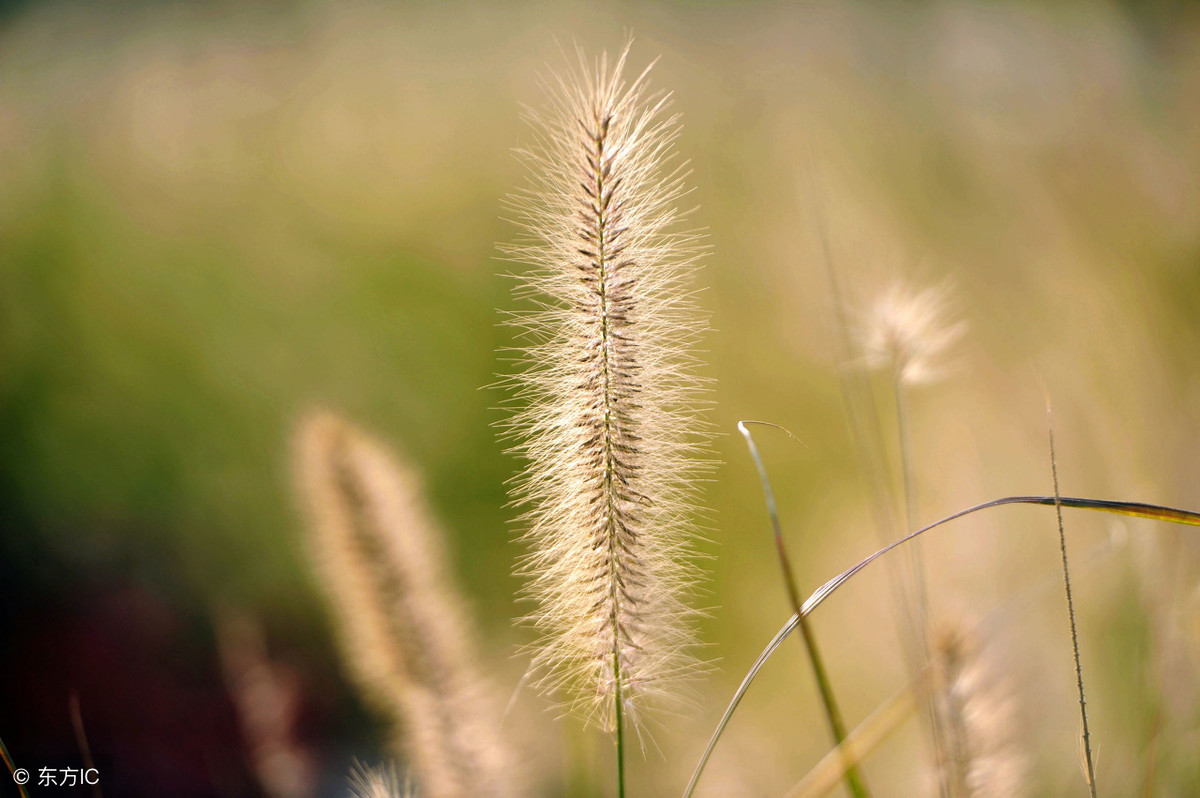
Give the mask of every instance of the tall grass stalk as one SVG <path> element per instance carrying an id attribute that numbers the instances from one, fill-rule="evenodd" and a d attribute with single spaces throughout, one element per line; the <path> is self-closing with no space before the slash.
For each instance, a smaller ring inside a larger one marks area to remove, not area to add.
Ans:
<path id="1" fill-rule="evenodd" d="M 949 314 L 950 287 L 944 284 L 917 290 L 903 284 L 896 284 L 879 296 L 865 319 L 861 333 L 861 346 L 865 365 L 885 371 L 890 385 L 895 418 L 902 490 L 902 515 L 907 532 L 917 528 L 917 499 L 911 437 L 908 394 L 911 387 L 939 379 L 946 371 L 946 351 L 965 333 L 966 321 L 954 321 Z M 921 659 L 927 659 L 928 593 L 920 540 L 909 547 L 911 574 L 916 603 L 915 634 Z"/>
<path id="2" fill-rule="evenodd" d="M 876 390 L 868 374 L 857 365 L 869 360 L 862 347 L 867 336 L 853 328 L 832 253 L 822 205 L 817 199 L 810 170 L 808 181 L 810 201 L 817 215 L 817 234 L 826 270 L 840 349 L 840 361 L 846 366 L 839 370 L 839 381 L 850 437 L 860 472 L 869 481 L 877 539 L 880 545 L 886 545 L 916 526 L 912 516 L 913 500 L 904 429 L 904 417 L 900 416 L 897 423 L 901 431 L 901 476 L 904 486 L 902 517 L 908 518 L 908 525 L 898 529 L 895 517 L 896 497 Z M 917 681 L 928 657 L 924 636 L 924 611 L 918 612 L 914 605 L 924 606 L 925 600 L 914 601 L 913 593 L 924 595 L 923 581 L 919 589 L 914 582 L 923 571 L 916 553 L 910 556 L 908 577 L 898 563 L 889 561 L 887 571 L 892 597 L 892 609 L 898 642 L 903 653 L 905 668 L 910 680 Z M 941 747 L 935 713 L 927 702 L 923 719 L 929 734 L 933 759 L 941 758 Z M 897 412 L 902 412 L 898 393 Z"/>
<path id="3" fill-rule="evenodd" d="M 1053 418 L 1049 403 L 1047 403 L 1047 419 L 1049 438 L 1050 458 L 1054 490 L 1054 504 L 1056 512 L 1063 572 L 1065 593 L 1071 637 L 1074 664 L 1080 709 L 1087 781 L 1091 798 L 1096 798 L 1097 792 L 1089 727 L 1084 688 L 1076 619 L 1071 586 L 1068 557 L 1062 513 L 1063 504 L 1060 494 L 1055 447 Z"/>
<path id="4" fill-rule="evenodd" d="M 748 425 L 765 423 L 750 421 L 740 421 L 737 426 L 746 443 L 760 478 L 787 594 L 795 615 L 798 619 L 803 643 L 812 669 L 835 746 L 839 747 L 846 738 L 846 727 L 835 698 L 830 680 L 818 647 L 815 635 L 802 610 L 798 589 L 786 550 L 771 482 Z M 843 771 L 847 789 L 857 798 L 865 798 L 868 794 L 865 782 L 855 762 L 847 753 Z M 773 424 L 764 424 L 773 427 L 780 428 Z"/>
<path id="5" fill-rule="evenodd" d="M 916 529 L 918 514 L 908 394 L 913 385 L 935 381 L 945 371 L 945 351 L 965 332 L 965 321 L 952 321 L 948 314 L 949 286 L 945 284 L 917 291 L 903 284 L 895 284 L 876 299 L 867 316 L 860 334 L 864 364 L 885 372 L 890 385 L 896 432 L 902 503 L 900 514 L 906 531 Z M 909 574 L 914 605 L 907 608 L 910 627 L 910 673 L 929 659 L 928 629 L 929 625 L 929 603 L 926 570 L 920 540 L 914 540 L 908 551 Z M 942 719 L 931 700 L 926 708 L 925 720 L 930 732 L 935 759 L 943 772 L 948 755 Z M 943 783 L 941 791 L 944 797 L 949 794 Z"/>
<path id="6" fill-rule="evenodd" d="M 839 361 L 847 366 L 839 370 L 839 384 L 847 416 L 847 426 L 859 470 L 869 483 L 877 540 L 881 546 L 892 542 L 897 536 L 894 514 L 895 498 L 889 464 L 883 454 L 885 448 L 879 409 L 874 389 L 868 376 L 863 370 L 852 367 L 862 359 L 852 326 L 848 308 L 831 248 L 822 204 L 818 201 L 810 171 L 808 181 L 810 203 L 817 215 L 816 228 L 823 262 L 825 266 L 839 347 Z M 911 615 L 910 591 L 898 566 L 889 561 L 888 575 L 893 598 L 892 602 L 898 639 L 905 654 L 907 667 L 913 672 L 920 667 L 911 644 L 915 624 Z"/>
<path id="7" fill-rule="evenodd" d="M 904 528 L 909 531 L 917 528 L 917 514 L 908 405 L 902 369 L 894 368 L 891 378 L 902 489 Z M 928 637 L 929 603 L 925 564 L 920 540 L 915 540 L 909 549 L 909 565 L 915 605 L 910 612 L 913 634 L 913 645 L 922 661 L 928 661 L 930 653 Z M 924 721 L 932 743 L 933 757 L 940 771 L 944 774 L 949 755 L 947 747 L 947 730 L 943 728 L 943 719 L 935 707 L 932 694 L 926 696 Z M 949 798 L 952 794 L 945 780 L 941 778 L 938 785 L 942 798 Z"/>
<path id="8" fill-rule="evenodd" d="M 541 686 L 615 736 L 618 793 L 624 794 L 628 741 L 639 728 L 643 708 L 675 693 L 677 680 L 695 667 L 688 650 L 694 614 L 685 599 L 696 578 L 689 561 L 697 474 L 704 467 L 697 455 L 704 436 L 696 399 L 702 381 L 695 376 L 694 344 L 704 327 L 688 283 L 701 248 L 697 234 L 676 231 L 687 168 L 671 155 L 679 131 L 678 118 L 667 111 L 669 95 L 648 90 L 648 68 L 630 81 L 623 76 L 628 48 L 616 59 L 579 57 L 575 66 L 546 80 L 549 109 L 531 114 L 533 143 L 519 153 L 531 167 L 530 185 L 512 197 L 509 205 L 524 236 L 504 250 L 508 258 L 531 268 L 519 275 L 518 293 L 536 308 L 513 315 L 522 335 L 519 357 L 526 367 L 512 378 L 517 409 L 508 427 L 526 466 L 514 493 L 525 507 L 531 551 L 522 567 L 537 608 L 530 620 L 541 635 L 533 655 Z"/>
<path id="9" fill-rule="evenodd" d="M 917 529 L 917 512 L 912 459 L 910 425 L 907 409 L 907 396 L 899 372 L 893 374 L 891 381 L 896 420 L 897 438 L 902 486 L 903 512 L 906 530 Z M 928 620 L 928 595 L 921 547 L 919 541 L 910 548 L 912 573 L 917 602 L 917 620 L 922 629 Z M 924 654 L 929 649 L 925 643 L 925 635 L 921 633 L 921 649 Z"/>

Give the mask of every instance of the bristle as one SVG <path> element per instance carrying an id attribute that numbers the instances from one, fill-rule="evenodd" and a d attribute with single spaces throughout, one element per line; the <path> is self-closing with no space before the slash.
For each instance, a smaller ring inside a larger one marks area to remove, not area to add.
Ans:
<path id="1" fill-rule="evenodd" d="M 465 615 L 446 567 L 441 536 L 423 504 L 415 475 L 368 437 L 333 415 L 309 417 L 298 429 L 298 477 L 311 514 L 310 548 L 319 574 L 335 608 L 345 658 L 367 695 L 402 727 L 403 747 L 424 796 L 447 797 L 518 794 L 509 748 L 499 730 L 500 716 L 495 695 L 479 674 Z"/>
<path id="2" fill-rule="evenodd" d="M 965 333 L 967 325 L 963 320 L 954 321 L 950 312 L 950 289 L 946 283 L 918 291 L 900 284 L 895 284 L 877 299 L 863 320 L 859 332 L 860 342 L 867 367 L 893 369 L 898 382 L 912 384 L 930 382 L 939 379 L 947 369 L 945 358 L 947 352 Z"/>
<path id="3" fill-rule="evenodd" d="M 414 793 L 401 787 L 393 768 L 370 768 L 356 767 L 352 773 L 350 780 L 351 794 L 352 798 L 408 798 Z"/>
<path id="4" fill-rule="evenodd" d="M 934 704 L 945 737 L 939 774 L 944 794 L 954 798 L 1012 798 L 1026 794 L 1026 760 L 1017 744 L 1013 699 L 1007 687 L 980 656 L 973 641 L 959 628 L 947 625 L 934 636 L 934 652 L 937 677 Z"/>
<path id="5" fill-rule="evenodd" d="M 670 153 L 679 129 L 676 117 L 666 114 L 667 95 L 648 93 L 645 72 L 628 84 L 622 77 L 628 49 L 610 67 L 605 57 L 590 66 L 581 54 L 576 72 L 550 81 L 551 109 L 534 119 L 534 146 L 524 153 L 533 171 L 530 188 L 510 200 L 525 237 L 504 252 L 532 269 L 521 275 L 518 292 L 532 297 L 538 308 L 515 316 L 529 343 L 522 353 L 525 369 L 511 380 L 520 409 L 511 420 L 511 432 L 528 465 L 514 494 L 529 508 L 525 517 L 531 549 L 524 569 L 539 610 L 530 618 L 542 636 L 534 658 L 545 688 L 560 688 L 566 703 L 611 731 L 616 723 L 615 697 L 633 719 L 651 697 L 673 693 L 672 684 L 695 664 L 688 653 L 693 615 L 684 598 L 695 577 L 688 563 L 696 482 L 704 434 L 695 399 L 702 386 L 692 349 L 704 326 L 687 283 L 701 248 L 698 234 L 674 231 L 681 215 L 674 206 L 684 193 L 684 169 Z"/>

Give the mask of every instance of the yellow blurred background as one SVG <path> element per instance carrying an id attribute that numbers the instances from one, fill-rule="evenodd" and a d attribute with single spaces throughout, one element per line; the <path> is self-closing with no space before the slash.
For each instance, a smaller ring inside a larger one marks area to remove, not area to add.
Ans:
<path id="1" fill-rule="evenodd" d="M 0 10 L 0 590 L 0 735 L 18 763 L 67 762 L 77 755 L 67 702 L 76 692 L 92 747 L 110 762 L 120 795 L 259 795 L 217 661 L 212 619 L 230 607 L 253 616 L 300 686 L 300 732 L 318 794 L 342 794 L 351 757 L 381 761 L 384 734 L 341 675 L 324 604 L 304 558 L 289 458 L 292 424 L 310 406 L 330 406 L 375 432 L 421 467 L 498 680 L 514 689 L 525 667 L 513 564 L 521 552 L 504 484 L 520 466 L 495 439 L 503 393 L 490 387 L 510 366 L 498 351 L 514 342 L 500 312 L 515 306 L 495 244 L 513 238 L 501 201 L 524 177 L 512 149 L 530 140 L 520 107 L 544 102 L 538 83 L 574 48 L 615 51 L 633 34 L 632 68 L 660 56 L 651 83 L 671 91 L 685 124 L 676 149 L 691 162 L 695 215 L 711 246 L 699 278 L 714 330 L 705 339 L 720 466 L 705 491 L 709 509 L 702 656 L 713 661 L 689 714 L 661 719 L 632 768 L 632 795 L 678 795 L 745 668 L 789 615 L 755 471 L 733 426 L 747 417 L 783 424 L 804 442 L 757 431 L 805 593 L 870 552 L 877 542 L 869 484 L 856 466 L 839 387 L 842 362 L 821 229 L 853 319 L 892 283 L 954 285 L 956 315 L 970 324 L 944 380 L 910 392 L 915 516 L 925 522 L 998 495 L 1051 493 L 1044 397 L 1053 403 L 1063 493 L 1200 508 L 1200 16 L 1188 4 L 882 3 L 354 3 L 23 3 Z M 1200 541 L 1193 531 L 1066 513 L 1102 794 L 1200 794 Z M 986 624 L 989 652 L 1012 686 L 1033 795 L 1080 794 L 1077 703 L 1052 510 L 1003 509 L 931 534 L 925 546 L 934 615 Z M 760 676 L 717 750 L 700 795 L 782 795 L 830 747 L 801 647 L 788 643 Z M 885 568 L 866 571 L 813 615 L 844 710 L 852 725 L 906 683 Z M 525 690 L 518 721 L 547 794 L 592 794 L 566 773 L 591 761 L 596 795 L 609 793 L 608 744 L 585 736 Z M 883 744 L 865 765 L 876 795 L 926 794 L 932 781 L 915 720 Z"/>

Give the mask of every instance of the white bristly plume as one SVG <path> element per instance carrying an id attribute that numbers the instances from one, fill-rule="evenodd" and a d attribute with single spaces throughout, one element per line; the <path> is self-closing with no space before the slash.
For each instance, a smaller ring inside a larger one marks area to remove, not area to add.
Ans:
<path id="1" fill-rule="evenodd" d="M 534 659 L 545 687 L 554 688 L 569 705 L 611 730 L 654 696 L 673 693 L 672 685 L 696 663 L 687 653 L 694 614 L 685 601 L 695 575 L 689 563 L 697 475 L 703 471 L 704 426 L 698 415 L 695 341 L 705 327 L 688 283 L 701 247 L 697 233 L 676 231 L 687 168 L 671 155 L 679 121 L 667 112 L 668 95 L 648 92 L 646 71 L 628 83 L 623 76 L 628 47 L 616 61 L 580 59 L 573 73 L 548 80 L 549 111 L 531 116 L 535 132 L 532 146 L 521 153 L 532 169 L 530 187 L 512 197 L 511 207 L 525 235 L 504 254 L 530 269 L 520 275 L 519 292 L 537 307 L 514 317 L 523 334 L 523 370 L 512 379 L 520 409 L 511 420 L 511 432 L 527 464 L 515 494 L 526 507 L 530 553 L 523 568 L 538 608 L 530 619 L 542 635 Z"/>
<path id="2" fill-rule="evenodd" d="M 1025 757 L 1019 745 L 1015 720 L 1014 700 L 1008 685 L 976 650 L 974 641 L 956 625 L 946 625 L 935 637 L 937 683 L 934 704 L 945 736 L 940 775 L 944 793 L 954 798 L 1017 798 L 1027 794 Z"/>
<path id="3" fill-rule="evenodd" d="M 895 284 L 878 298 L 863 319 L 860 330 L 861 347 L 868 367 L 893 369 L 898 381 L 905 384 L 917 384 L 935 381 L 945 373 L 947 351 L 966 333 L 967 325 L 965 321 L 953 319 L 950 311 L 951 290 L 945 283 L 918 291 L 902 284 Z"/>
<path id="4" fill-rule="evenodd" d="M 416 472 L 371 437 L 330 412 L 308 416 L 299 426 L 297 438 L 297 478 L 309 517 L 309 546 L 316 571 L 332 603 L 347 664 L 367 696 L 394 720 L 409 767 L 423 795 L 432 798 L 524 795 L 509 736 L 502 731 L 499 698 L 476 653 L 473 630 L 448 565 L 443 535 L 425 504 Z"/>

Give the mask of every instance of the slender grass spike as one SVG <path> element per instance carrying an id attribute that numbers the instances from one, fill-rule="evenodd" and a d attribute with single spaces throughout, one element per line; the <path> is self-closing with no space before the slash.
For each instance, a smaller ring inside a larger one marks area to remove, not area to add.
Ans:
<path id="1" fill-rule="evenodd" d="M 308 506 L 310 525 L 308 541 L 314 565 L 334 608 L 345 659 L 364 693 L 396 723 L 399 741 L 422 795 L 438 798 L 464 798 L 477 795 L 514 796 L 522 793 L 522 780 L 510 740 L 500 732 L 500 705 L 493 686 L 479 665 L 470 624 L 446 562 L 443 539 L 423 503 L 417 475 L 368 436 L 329 412 L 305 418 L 297 430 L 297 481 Z"/>
<path id="2" fill-rule="evenodd" d="M 679 130 L 678 118 L 668 113 L 669 95 L 648 89 L 648 68 L 631 81 L 623 76 L 629 47 L 615 60 L 579 58 L 576 66 L 545 81 L 550 108 L 530 115 L 534 140 L 518 154 L 530 165 L 531 181 L 508 202 L 522 236 L 503 250 L 507 258 L 530 268 L 520 273 L 517 293 L 534 307 L 512 315 L 522 337 L 522 369 L 510 379 L 517 410 L 507 425 L 526 466 L 513 493 L 527 509 L 524 519 L 530 551 L 521 568 L 537 607 L 529 620 L 539 633 L 533 661 L 542 687 L 556 693 L 568 707 L 617 736 L 619 770 L 623 735 L 640 725 L 645 707 L 675 693 L 677 680 L 695 668 L 689 649 L 694 612 L 685 599 L 695 579 L 690 560 L 696 478 L 705 469 L 694 346 L 705 325 L 689 285 L 701 247 L 698 233 L 677 230 L 687 168 L 671 152 Z"/>

